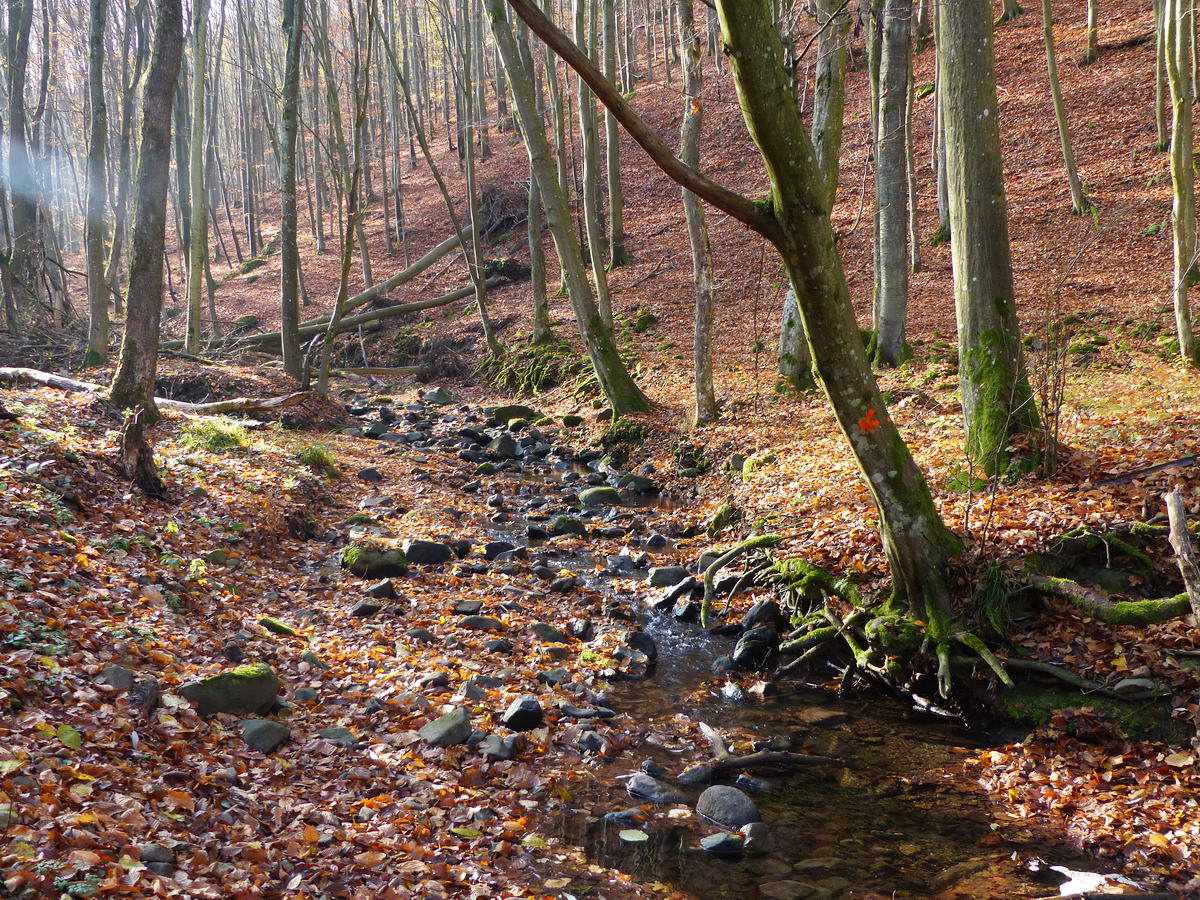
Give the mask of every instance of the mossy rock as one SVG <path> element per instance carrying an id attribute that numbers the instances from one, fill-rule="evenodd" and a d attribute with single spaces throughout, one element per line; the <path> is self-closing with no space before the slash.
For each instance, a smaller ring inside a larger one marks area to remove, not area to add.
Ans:
<path id="1" fill-rule="evenodd" d="M 408 569 L 406 555 L 401 548 L 381 548 L 353 544 L 343 550 L 341 557 L 341 566 L 361 578 L 380 578 L 406 575 Z"/>
<path id="2" fill-rule="evenodd" d="M 202 715 L 221 713 L 259 715 L 269 712 L 275 704 L 280 684 L 278 677 L 270 665 L 263 663 L 254 663 L 228 672 L 185 684 L 178 689 L 179 695 L 197 704 L 197 711 Z"/>
<path id="3" fill-rule="evenodd" d="M 595 486 L 582 491 L 579 496 L 580 502 L 585 506 L 619 506 L 621 501 L 619 493 L 615 488 L 607 486 Z"/>
<path id="4" fill-rule="evenodd" d="M 587 534 L 586 526 L 580 520 L 564 515 L 559 515 L 553 519 L 551 525 L 552 529 L 555 534 L 574 534 L 582 536 Z"/>
<path id="5" fill-rule="evenodd" d="M 507 423 L 513 419 L 524 419 L 528 421 L 533 421 L 544 417 L 541 412 L 529 406 L 518 404 L 510 404 L 501 406 L 485 407 L 485 412 L 490 418 L 498 423 Z"/>
<path id="6" fill-rule="evenodd" d="M 714 537 L 721 532 L 743 521 L 745 512 L 734 504 L 726 503 L 721 506 L 710 520 L 706 528 L 707 533 L 710 537 Z"/>
<path id="7" fill-rule="evenodd" d="M 242 274 L 247 274 L 265 265 L 266 260 L 262 258 L 251 258 L 242 263 L 239 270 Z"/>
<path id="8" fill-rule="evenodd" d="M 570 414 L 562 416 L 562 423 L 564 427 L 573 428 L 580 426 L 584 423 L 583 417 L 575 414 Z"/>
<path id="9" fill-rule="evenodd" d="M 257 621 L 261 626 L 270 633 L 283 636 L 299 636 L 299 632 L 294 628 L 278 619 L 270 616 L 263 616 Z"/>

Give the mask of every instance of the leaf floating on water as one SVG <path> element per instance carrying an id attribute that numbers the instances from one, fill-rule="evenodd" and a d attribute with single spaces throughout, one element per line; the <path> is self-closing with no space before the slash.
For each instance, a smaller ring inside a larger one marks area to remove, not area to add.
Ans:
<path id="1" fill-rule="evenodd" d="M 618 834 L 621 840 L 634 843 L 639 842 L 644 842 L 649 840 L 649 835 L 645 832 L 639 829 L 624 829 Z"/>
<path id="2" fill-rule="evenodd" d="M 548 846 L 547 842 L 539 836 L 530 834 L 523 838 L 521 843 L 528 848 L 544 848 Z"/>

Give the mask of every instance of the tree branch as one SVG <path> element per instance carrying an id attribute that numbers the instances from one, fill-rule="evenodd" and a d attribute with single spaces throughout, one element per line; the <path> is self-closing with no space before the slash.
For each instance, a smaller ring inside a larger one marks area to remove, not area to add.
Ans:
<path id="1" fill-rule="evenodd" d="M 755 231 L 769 238 L 778 231 L 774 216 L 764 211 L 753 201 L 723 186 L 679 160 L 662 138 L 633 110 L 618 90 L 577 46 L 530 0 L 507 0 L 509 5 L 534 33 L 583 79 L 603 104 L 650 157 L 673 181 L 742 222 Z"/>

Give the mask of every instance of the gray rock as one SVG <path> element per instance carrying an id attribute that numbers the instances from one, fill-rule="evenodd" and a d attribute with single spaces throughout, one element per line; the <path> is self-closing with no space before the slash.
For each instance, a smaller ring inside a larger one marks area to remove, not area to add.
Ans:
<path id="1" fill-rule="evenodd" d="M 367 483 L 379 483 L 383 481 L 383 475 L 377 467 L 366 467 L 357 471 L 357 477 Z"/>
<path id="2" fill-rule="evenodd" d="M 614 488 L 606 486 L 599 486 L 586 489 L 579 494 L 579 500 L 585 506 L 613 506 L 620 505 L 621 499 L 618 491 Z"/>
<path id="3" fill-rule="evenodd" d="M 489 734 L 481 743 L 478 748 L 482 755 L 489 761 L 506 761 L 514 759 L 525 747 L 525 738 L 520 735 L 513 735 L 504 737 L 494 734 Z"/>
<path id="4" fill-rule="evenodd" d="M 434 634 L 427 629 L 423 628 L 411 628 L 406 632 L 407 636 L 423 643 L 431 644 L 437 641 Z"/>
<path id="5" fill-rule="evenodd" d="M 352 616 L 362 618 L 370 617 L 378 613 L 382 608 L 381 604 L 368 600 L 360 600 L 350 610 Z"/>
<path id="6" fill-rule="evenodd" d="M 275 704 L 280 682 L 272 667 L 264 663 L 255 663 L 235 670 L 182 685 L 177 691 L 181 696 L 196 703 L 198 712 L 202 715 L 210 715 L 216 713 L 261 714 L 269 711 Z"/>
<path id="7" fill-rule="evenodd" d="M 516 545 L 505 541 L 493 541 L 485 544 L 484 549 L 485 558 L 490 561 L 494 560 L 501 554 L 517 549 Z"/>
<path id="8" fill-rule="evenodd" d="M 491 407 L 485 407 L 484 411 L 490 419 L 499 424 L 506 424 L 513 419 L 523 419 L 529 422 L 535 422 L 543 418 L 543 413 L 529 406 L 518 404 L 511 404 Z"/>
<path id="9" fill-rule="evenodd" d="M 549 643 L 570 643 L 571 637 L 560 630 L 544 622 L 538 622 L 529 626 L 529 630 L 535 634 L 542 642 Z"/>
<path id="10" fill-rule="evenodd" d="M 777 602 L 769 598 L 756 603 L 749 609 L 742 622 L 743 628 L 748 632 L 759 626 L 769 625 L 779 629 L 785 624 L 785 618 Z"/>
<path id="11" fill-rule="evenodd" d="M 615 716 L 615 712 L 611 709 L 602 707 L 596 708 L 585 708 L 576 706 L 566 701 L 560 701 L 558 705 L 560 711 L 564 716 L 578 719 L 607 718 L 611 718 Z"/>
<path id="12" fill-rule="evenodd" d="M 582 733 L 577 740 L 576 745 L 579 750 L 585 753 L 601 753 L 605 748 L 607 743 L 602 735 L 593 730 L 589 730 Z"/>
<path id="13" fill-rule="evenodd" d="M 451 560 L 454 556 L 453 550 L 446 544 L 438 542 L 416 539 L 405 540 L 402 546 L 407 562 L 416 565 L 441 565 Z"/>
<path id="14" fill-rule="evenodd" d="M 305 687 L 296 690 L 293 695 L 293 699 L 299 703 L 314 703 L 319 701 L 319 695 L 317 691 L 311 688 Z"/>
<path id="15" fill-rule="evenodd" d="M 701 816 L 723 827 L 739 828 L 750 823 L 761 821 L 761 817 L 755 804 L 748 795 L 733 787 L 722 785 L 715 785 L 708 788 L 701 794 L 696 806 L 696 812 Z"/>
<path id="16" fill-rule="evenodd" d="M 222 649 L 222 655 L 231 662 L 238 663 L 245 661 L 246 655 L 241 646 L 235 642 L 230 641 L 225 644 Z"/>
<path id="17" fill-rule="evenodd" d="M 248 746 L 265 754 L 270 754 L 292 735 L 290 730 L 281 723 L 266 719 L 246 719 L 241 721 L 242 737 Z"/>
<path id="18" fill-rule="evenodd" d="M 617 484 L 618 488 L 627 490 L 634 493 L 646 495 L 658 493 L 658 486 L 651 479 L 641 475 L 631 474 L 625 474 L 620 477 Z"/>
<path id="19" fill-rule="evenodd" d="M 718 858 L 727 859 L 740 859 L 743 854 L 743 838 L 723 831 L 707 836 L 701 840 L 700 845 L 702 850 Z"/>
<path id="20" fill-rule="evenodd" d="M 537 676 L 538 681 L 549 686 L 554 686 L 570 682 L 570 672 L 564 668 L 556 668 L 556 669 L 540 672 Z"/>
<path id="21" fill-rule="evenodd" d="M 320 729 L 316 732 L 317 736 L 323 739 L 328 740 L 341 745 L 350 746 L 360 743 L 360 739 L 349 730 L 343 727 L 331 727 Z"/>
<path id="22" fill-rule="evenodd" d="M 496 632 L 503 632 L 507 630 L 506 626 L 500 620 L 493 617 L 478 615 L 469 615 L 458 621 L 459 626 L 471 630 L 476 630 Z"/>
<path id="23" fill-rule="evenodd" d="M 397 595 L 393 583 L 390 579 L 384 579 L 367 588 L 365 592 L 367 596 L 373 599 L 394 599 Z"/>
<path id="24" fill-rule="evenodd" d="M 741 826 L 740 833 L 743 838 L 745 850 L 749 853 L 756 854 L 766 854 L 774 851 L 774 839 L 769 826 L 762 822 L 754 822 Z"/>
<path id="25" fill-rule="evenodd" d="M 168 848 L 158 843 L 146 843 L 139 846 L 139 858 L 144 863 L 156 862 L 157 863 L 173 863 L 175 856 L 174 852 Z"/>
<path id="26" fill-rule="evenodd" d="M 453 394 L 444 387 L 439 386 L 424 393 L 423 400 L 427 403 L 435 405 L 447 405 L 455 402 L 455 398 Z"/>
<path id="27" fill-rule="evenodd" d="M 743 634 L 731 655 L 734 662 L 745 668 L 762 668 L 773 658 L 778 648 L 779 638 L 776 629 L 769 625 L 761 625 Z"/>
<path id="28" fill-rule="evenodd" d="M 483 607 L 483 602 L 479 600 L 461 600 L 455 604 L 454 611 L 460 615 L 475 615 L 479 613 Z"/>
<path id="29" fill-rule="evenodd" d="M 644 654 L 650 661 L 657 660 L 657 646 L 653 638 L 646 632 L 635 630 L 629 630 L 624 633 L 623 638 L 625 645 Z"/>
<path id="30" fill-rule="evenodd" d="M 675 586 L 689 577 L 688 571 L 680 566 L 651 567 L 648 574 L 648 581 L 651 586 L 658 587 L 668 587 Z"/>
<path id="31" fill-rule="evenodd" d="M 544 721 L 544 714 L 538 698 L 530 693 L 513 700 L 501 718 L 502 724 L 515 731 L 527 731 L 541 726 Z"/>
<path id="32" fill-rule="evenodd" d="M 125 691 L 131 688 L 135 680 L 136 674 L 130 669 L 117 665 L 108 665 L 100 674 L 97 680 L 112 687 L 117 690 Z"/>
<path id="33" fill-rule="evenodd" d="M 519 451 L 516 442 L 512 436 L 508 434 L 502 434 L 490 442 L 487 446 L 487 452 L 497 458 L 504 459 L 517 459 L 519 456 Z"/>
<path id="34" fill-rule="evenodd" d="M 632 775 L 628 780 L 626 787 L 627 792 L 633 797 L 657 803 L 682 803 L 685 799 L 683 794 L 669 785 L 641 772 Z"/>
<path id="35" fill-rule="evenodd" d="M 473 729 L 470 722 L 469 714 L 466 709 L 460 708 L 444 715 L 428 723 L 419 730 L 420 737 L 433 747 L 447 747 L 457 744 L 464 744 L 471 735 Z"/>
<path id="36" fill-rule="evenodd" d="M 559 515 L 554 518 L 551 523 L 551 528 L 554 534 L 574 534 L 582 536 L 586 534 L 586 527 L 583 522 L 565 515 Z"/>

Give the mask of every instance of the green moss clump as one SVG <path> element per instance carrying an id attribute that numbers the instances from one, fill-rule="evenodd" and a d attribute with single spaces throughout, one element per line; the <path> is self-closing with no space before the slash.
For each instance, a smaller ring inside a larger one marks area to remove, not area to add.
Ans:
<path id="1" fill-rule="evenodd" d="M 264 662 L 259 662 L 241 666 L 225 674 L 233 678 L 246 679 L 251 679 L 266 678 L 274 675 L 274 671 L 270 665 Z"/>
<path id="2" fill-rule="evenodd" d="M 239 270 L 243 274 L 247 274 L 265 265 L 266 260 L 262 258 L 252 258 L 243 262 Z"/>
<path id="3" fill-rule="evenodd" d="M 261 626 L 271 633 L 284 636 L 299 636 L 299 631 L 276 618 L 268 616 L 263 616 L 257 621 Z"/>
<path id="4" fill-rule="evenodd" d="M 227 420 L 215 419 L 188 420 L 179 429 L 179 441 L 186 449 L 218 453 L 247 449 L 250 443 L 250 435 L 244 426 Z"/>
<path id="5" fill-rule="evenodd" d="M 298 448 L 295 453 L 296 459 L 317 473 L 335 479 L 340 477 L 340 471 L 335 458 L 332 453 L 325 445 L 318 443 L 304 445 Z"/>
<path id="6" fill-rule="evenodd" d="M 1058 710 L 1073 708 L 1088 708 L 1116 722 L 1126 734 L 1133 738 L 1147 738 L 1171 731 L 1169 716 L 1165 706 L 1161 703 L 1128 701 L 1086 693 L 1064 686 L 1042 686 L 1025 683 L 1003 693 L 1000 700 L 1001 711 L 1015 721 L 1034 726 L 1047 724 Z"/>

